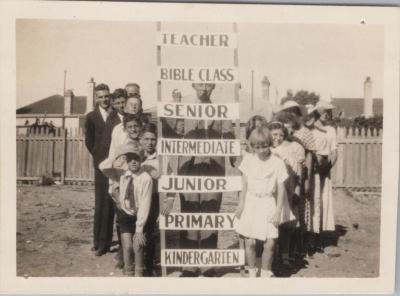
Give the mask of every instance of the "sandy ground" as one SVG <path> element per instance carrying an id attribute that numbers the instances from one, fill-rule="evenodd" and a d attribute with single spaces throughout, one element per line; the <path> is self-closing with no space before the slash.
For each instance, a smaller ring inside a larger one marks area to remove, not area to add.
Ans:
<path id="1" fill-rule="evenodd" d="M 116 261 L 112 252 L 98 258 L 91 252 L 92 226 L 94 199 L 94 191 L 92 186 L 58 186 L 42 187 L 30 185 L 20 185 L 17 189 L 17 275 L 33 277 L 40 276 L 122 276 L 121 270 L 115 268 Z M 379 275 L 379 251 L 380 199 L 379 195 L 368 195 L 358 194 L 354 197 L 342 190 L 335 190 L 335 208 L 337 231 L 326 242 L 326 246 L 323 253 L 317 253 L 311 258 L 306 258 L 296 261 L 294 268 L 288 270 L 277 267 L 277 276 L 316 277 L 375 277 Z M 233 231 L 220 232 L 219 241 L 219 248 L 237 247 L 237 237 Z M 236 198 L 224 198 L 221 211 L 228 212 L 235 210 Z M 218 271 L 220 276 L 240 276 L 238 268 Z M 169 237 L 170 244 L 176 238 L 176 234 L 171 233 Z M 170 270 L 170 275 L 176 275 L 180 272 Z"/>

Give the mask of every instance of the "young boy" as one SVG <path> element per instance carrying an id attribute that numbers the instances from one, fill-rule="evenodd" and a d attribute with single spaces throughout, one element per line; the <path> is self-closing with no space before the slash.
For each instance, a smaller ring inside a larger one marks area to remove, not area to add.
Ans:
<path id="1" fill-rule="evenodd" d="M 141 158 L 137 153 L 127 152 L 125 156 L 128 169 L 120 178 L 119 195 L 119 199 L 122 212 L 120 213 L 119 222 L 121 233 L 122 248 L 124 263 L 124 271 L 125 275 L 138 277 L 143 276 L 144 262 L 144 258 L 143 249 L 146 244 L 146 240 L 144 232 L 144 228 L 149 214 L 151 203 L 153 184 L 152 178 L 141 166 Z M 133 270 L 133 260 L 132 253 L 134 253 L 135 259 L 135 267 Z"/>

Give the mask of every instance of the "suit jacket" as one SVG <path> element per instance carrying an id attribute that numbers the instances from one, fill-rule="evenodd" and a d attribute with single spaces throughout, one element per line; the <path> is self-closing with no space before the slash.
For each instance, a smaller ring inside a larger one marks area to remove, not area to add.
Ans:
<path id="1" fill-rule="evenodd" d="M 103 135 L 105 128 L 106 123 L 104 121 L 99 110 L 100 106 L 96 106 L 95 110 L 90 112 L 86 115 L 85 128 L 85 143 L 87 148 L 93 157 L 94 162 L 96 166 L 103 160 L 108 156 L 104 153 L 105 149 L 102 148 L 103 144 Z"/>
<path id="2" fill-rule="evenodd" d="M 109 115 L 105 123 L 105 126 L 102 140 L 101 155 L 106 155 L 104 156 L 108 157 L 112 136 L 112 132 L 115 126 L 121 123 L 120 117 L 118 115 L 117 111 L 113 110 Z"/>

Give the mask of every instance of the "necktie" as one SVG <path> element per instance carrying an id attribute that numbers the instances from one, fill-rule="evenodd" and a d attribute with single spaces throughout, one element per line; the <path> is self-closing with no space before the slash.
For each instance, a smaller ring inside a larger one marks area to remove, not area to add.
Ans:
<path id="1" fill-rule="evenodd" d="M 133 177 L 131 176 L 127 176 L 128 180 L 128 182 L 125 199 L 129 200 L 129 206 L 130 210 L 136 211 L 136 206 L 134 194 L 134 190 Z"/>

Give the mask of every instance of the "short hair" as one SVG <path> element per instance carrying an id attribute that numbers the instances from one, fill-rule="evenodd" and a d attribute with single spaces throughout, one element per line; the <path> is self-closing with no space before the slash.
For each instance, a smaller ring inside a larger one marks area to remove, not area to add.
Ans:
<path id="1" fill-rule="evenodd" d="M 148 124 L 143 125 L 141 133 L 142 133 L 142 135 L 147 132 L 155 134 L 157 137 L 157 126 L 155 124 L 151 123 L 146 123 Z"/>
<path id="2" fill-rule="evenodd" d="M 296 116 L 289 112 L 285 111 L 281 111 L 274 115 L 273 121 L 276 121 L 281 122 L 284 124 L 291 124 L 293 129 L 296 130 L 297 130 L 300 128 L 300 124 L 299 120 Z"/>
<path id="3" fill-rule="evenodd" d="M 136 83 L 127 83 L 125 87 L 125 89 L 129 87 L 134 87 L 138 88 L 139 92 L 140 90 L 140 86 Z"/>
<path id="4" fill-rule="evenodd" d="M 140 162 L 141 162 L 141 158 L 138 153 L 133 152 L 129 152 L 125 154 L 127 163 L 128 163 L 133 160 Z"/>
<path id="5" fill-rule="evenodd" d="M 256 121 L 261 121 L 261 125 L 266 125 L 267 123 L 267 122 L 266 118 L 260 115 L 255 115 L 251 117 L 250 118 L 247 123 L 246 128 L 246 139 L 248 139 L 251 133 L 256 127 Z"/>
<path id="6" fill-rule="evenodd" d="M 126 124 L 129 122 L 134 121 L 139 124 L 140 127 L 142 127 L 142 122 L 139 117 L 134 114 L 130 114 L 128 113 L 123 116 L 123 126 L 126 127 Z"/>
<path id="7" fill-rule="evenodd" d="M 287 129 L 282 122 L 276 121 L 274 121 L 268 124 L 268 128 L 270 131 L 279 129 L 283 131 L 284 137 L 284 139 L 287 139 L 288 135 L 288 131 Z"/>
<path id="8" fill-rule="evenodd" d="M 254 146 L 258 144 L 267 144 L 268 146 L 272 146 L 272 141 L 273 143 L 272 137 L 268 129 L 265 126 L 254 129 L 249 136 L 249 142 L 251 146 Z"/>
<path id="9" fill-rule="evenodd" d="M 108 92 L 110 91 L 108 85 L 102 83 L 95 86 L 95 91 L 102 91 L 107 90 Z"/>
<path id="10" fill-rule="evenodd" d="M 132 98 L 135 98 L 139 100 L 141 105 L 142 106 L 143 106 L 143 102 L 140 95 L 138 94 L 132 94 L 134 95 L 130 95 L 127 99 L 128 100 Z"/>
<path id="11" fill-rule="evenodd" d="M 126 101 L 127 97 L 127 94 L 125 90 L 126 89 L 118 88 L 116 89 L 115 89 L 112 95 L 112 99 L 115 100 L 115 99 L 123 97 Z"/>

